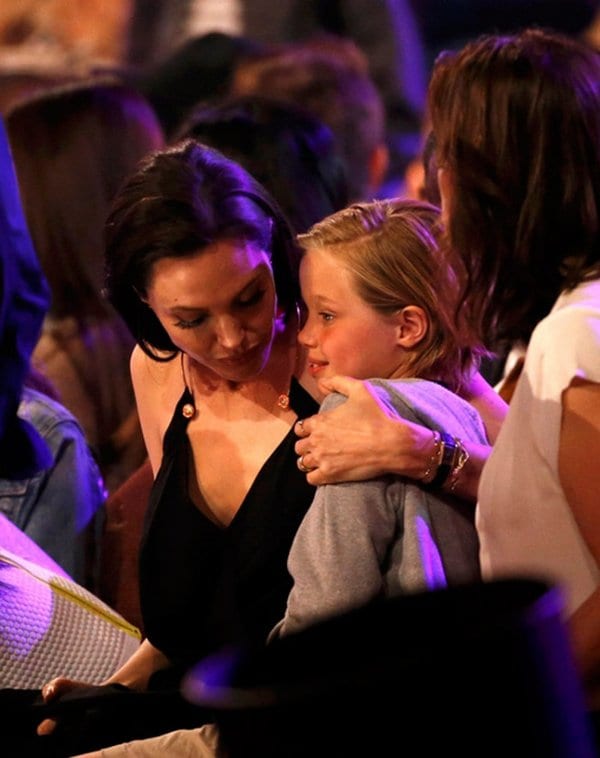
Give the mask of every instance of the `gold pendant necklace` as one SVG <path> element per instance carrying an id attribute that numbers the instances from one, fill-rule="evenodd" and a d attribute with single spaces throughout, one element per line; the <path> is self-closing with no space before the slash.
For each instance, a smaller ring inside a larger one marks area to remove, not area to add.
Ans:
<path id="1" fill-rule="evenodd" d="M 181 352 L 181 368 L 184 385 L 187 391 L 192 398 L 192 402 L 188 402 L 183 405 L 181 409 L 181 413 L 186 419 L 190 420 L 194 418 L 197 412 L 193 388 L 187 380 L 184 359 L 184 352 Z M 290 388 L 287 391 L 278 395 L 276 403 L 279 408 L 286 411 L 290 405 Z"/>

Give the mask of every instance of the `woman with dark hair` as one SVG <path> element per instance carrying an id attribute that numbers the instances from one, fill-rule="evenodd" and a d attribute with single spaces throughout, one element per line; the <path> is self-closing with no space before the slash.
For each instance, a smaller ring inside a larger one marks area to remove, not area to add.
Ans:
<path id="1" fill-rule="evenodd" d="M 258 96 L 249 95 L 230 99 L 216 104 L 202 104 L 195 109 L 181 128 L 178 138 L 193 138 L 220 151 L 240 164 L 275 197 L 295 233 L 302 233 L 325 216 L 345 207 L 349 200 L 347 179 L 330 129 L 315 117 L 291 105 Z"/>
<path id="2" fill-rule="evenodd" d="M 492 578 L 513 574 L 542 575 L 557 583 L 563 592 L 575 650 L 593 707 L 600 706 L 600 527 L 597 466 L 600 459 L 600 88 L 600 54 L 567 37 L 532 29 L 513 36 L 484 38 L 437 62 L 430 85 L 430 105 L 449 248 L 461 279 L 464 307 L 460 312 L 491 347 L 504 341 L 528 344 L 525 362 L 507 416 L 480 482 L 477 517 L 483 575 Z"/>
<path id="3" fill-rule="evenodd" d="M 141 691 L 138 721 L 129 708 L 117 719 L 113 710 L 95 734 L 90 724 L 78 726 L 75 740 L 69 741 L 70 720 L 60 716 L 50 744 L 60 744 L 66 754 L 202 722 L 202 714 L 191 711 L 178 696 L 179 678 L 196 661 L 226 643 L 264 643 L 271 628 L 282 615 L 291 582 L 285 563 L 293 537 L 315 492 L 295 463 L 293 424 L 298 418 L 317 411 L 317 404 L 303 387 L 312 387 L 296 342 L 299 320 L 298 250 L 282 214 L 264 190 L 246 171 L 216 151 L 188 140 L 150 156 L 122 188 L 112 208 L 106 227 L 107 288 L 110 299 L 139 343 L 131 359 L 132 378 L 144 437 L 155 479 L 150 499 L 140 554 L 140 594 L 146 639 L 130 661 L 106 682 Z M 50 703 L 57 694 L 86 695 L 79 684 L 61 678 L 48 684 L 43 693 Z M 151 696 L 167 692 L 156 713 Z"/>
<path id="4" fill-rule="evenodd" d="M 146 100 L 134 90 L 112 79 L 101 78 L 49 88 L 23 100 L 7 113 L 6 123 L 29 229 L 51 291 L 51 305 L 32 359 L 33 365 L 53 382 L 61 401 L 80 422 L 98 462 L 108 490 L 112 491 L 144 461 L 145 454 L 128 369 L 133 340 L 124 323 L 102 295 L 104 280 L 103 229 L 109 205 L 125 177 L 132 172 L 141 158 L 164 143 L 158 120 Z"/>
<path id="5" fill-rule="evenodd" d="M 284 566 L 290 542 L 313 492 L 296 467 L 291 429 L 296 416 L 316 404 L 298 382 L 310 387 L 296 343 L 298 288 L 296 247 L 279 210 L 247 173 L 217 152 L 188 141 L 150 159 L 120 193 L 107 224 L 108 289 L 113 303 L 128 323 L 139 345 L 132 358 L 132 374 L 145 440 L 156 479 L 141 556 L 141 598 L 146 631 L 153 646 L 182 669 L 220 643 L 240 636 L 253 641 L 263 640 L 290 587 Z M 147 683 L 148 671 L 122 682 L 134 686 Z"/>

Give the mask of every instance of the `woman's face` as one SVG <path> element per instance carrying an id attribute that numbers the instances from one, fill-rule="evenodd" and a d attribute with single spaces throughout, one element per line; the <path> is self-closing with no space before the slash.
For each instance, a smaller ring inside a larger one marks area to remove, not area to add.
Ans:
<path id="1" fill-rule="evenodd" d="M 385 317 L 370 306 L 357 294 L 351 274 L 346 267 L 325 250 L 312 248 L 306 251 L 302 257 L 300 272 L 302 295 L 308 312 L 306 321 L 299 335 L 299 340 L 307 349 L 308 370 L 317 380 L 340 374 L 360 379 L 377 377 L 388 378 L 402 375 L 402 368 L 405 363 L 405 355 L 398 343 L 398 333 L 397 320 L 393 317 Z"/>
<path id="2" fill-rule="evenodd" d="M 262 371 L 269 358 L 275 330 L 276 295 L 269 254 L 252 243 L 232 240 L 214 242 L 191 257 L 164 258 L 153 264 L 146 300 L 177 348 L 221 378 L 235 382 L 252 380 Z"/>

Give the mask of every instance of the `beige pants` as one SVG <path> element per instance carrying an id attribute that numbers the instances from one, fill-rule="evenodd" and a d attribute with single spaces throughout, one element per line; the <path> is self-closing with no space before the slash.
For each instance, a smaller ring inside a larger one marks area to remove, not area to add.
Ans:
<path id="1" fill-rule="evenodd" d="M 215 758 L 218 734 L 216 725 L 209 724 L 197 729 L 178 730 L 156 737 L 124 743 L 100 750 L 75 757 L 76 758 L 162 758 L 167 755 L 171 758 Z"/>

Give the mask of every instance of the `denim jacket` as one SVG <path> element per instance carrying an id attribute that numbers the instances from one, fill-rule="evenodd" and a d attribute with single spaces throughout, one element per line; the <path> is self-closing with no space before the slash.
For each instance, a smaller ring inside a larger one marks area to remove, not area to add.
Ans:
<path id="1" fill-rule="evenodd" d="M 17 414 L 21 420 L 31 424 L 48 447 L 52 458 L 51 465 L 24 479 L 0 479 L 0 511 L 4 514 L 53 558 L 75 581 L 86 586 L 93 582 L 91 575 L 89 540 L 96 537 L 104 514 L 105 488 L 98 468 L 79 424 L 65 407 L 34 389 L 24 388 Z"/>

